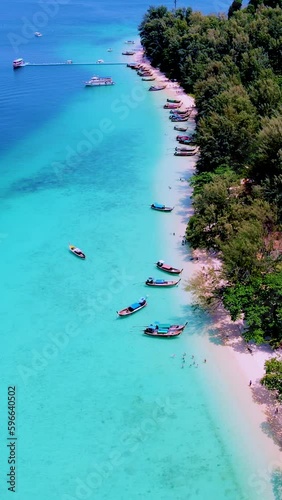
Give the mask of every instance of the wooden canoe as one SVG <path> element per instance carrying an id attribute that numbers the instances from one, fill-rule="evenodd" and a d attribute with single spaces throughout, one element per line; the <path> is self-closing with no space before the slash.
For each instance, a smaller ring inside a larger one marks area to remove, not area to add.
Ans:
<path id="1" fill-rule="evenodd" d="M 170 325 L 154 324 L 150 325 L 144 330 L 144 334 L 151 336 L 158 337 L 175 337 L 180 335 L 184 330 L 187 324 L 187 321 L 185 324 L 181 325 Z"/>
<path id="2" fill-rule="evenodd" d="M 163 287 L 170 287 L 178 285 L 178 284 L 181 280 L 181 278 L 178 280 L 168 280 L 158 279 L 154 280 L 154 279 L 150 277 L 146 280 L 145 284 L 148 286 Z"/>
<path id="3" fill-rule="evenodd" d="M 184 269 L 179 269 L 164 263 L 164 261 L 160 260 L 156 263 L 156 265 L 157 267 L 162 270 L 171 274 L 180 274 L 183 270 Z"/>
<path id="4" fill-rule="evenodd" d="M 147 302 L 145 298 L 141 298 L 138 302 L 134 303 L 127 307 L 119 311 L 117 311 L 117 314 L 121 317 L 129 316 L 138 311 L 146 306 L 147 306 Z"/>

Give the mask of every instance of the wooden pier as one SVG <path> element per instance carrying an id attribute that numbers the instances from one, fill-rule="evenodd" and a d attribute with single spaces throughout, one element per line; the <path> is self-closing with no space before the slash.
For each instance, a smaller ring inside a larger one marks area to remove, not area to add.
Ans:
<path id="1" fill-rule="evenodd" d="M 84 66 L 103 66 L 116 65 L 126 66 L 128 62 L 99 62 L 101 63 L 95 62 L 57 62 L 51 63 L 53 62 L 47 63 L 31 63 L 27 62 L 22 66 L 33 66 L 31 67 L 40 66 L 73 66 L 77 65 Z"/>

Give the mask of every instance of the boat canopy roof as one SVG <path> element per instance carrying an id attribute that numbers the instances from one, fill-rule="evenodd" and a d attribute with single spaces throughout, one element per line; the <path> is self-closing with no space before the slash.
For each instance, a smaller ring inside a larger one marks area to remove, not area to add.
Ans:
<path id="1" fill-rule="evenodd" d="M 165 205 L 164 204 L 160 204 L 160 203 L 155 202 L 153 203 L 154 207 L 159 208 L 165 208 Z"/>
<path id="2" fill-rule="evenodd" d="M 135 303 L 131 304 L 129 308 L 130 310 L 134 310 L 140 307 L 140 302 Z"/>
<path id="3" fill-rule="evenodd" d="M 19 59 L 15 59 L 14 62 L 22 62 L 23 60 L 23 58 L 17 58 Z"/>
<path id="4" fill-rule="evenodd" d="M 167 282 L 163 279 L 157 279 L 155 282 L 159 284 L 160 284 Z"/>

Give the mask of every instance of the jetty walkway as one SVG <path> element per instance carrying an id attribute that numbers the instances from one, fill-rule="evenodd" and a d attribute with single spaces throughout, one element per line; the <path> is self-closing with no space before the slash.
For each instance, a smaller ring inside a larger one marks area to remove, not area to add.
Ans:
<path id="1" fill-rule="evenodd" d="M 31 67 L 39 66 L 65 66 L 63 65 L 69 66 L 73 66 L 78 65 L 85 66 L 89 65 L 94 66 L 117 65 L 121 65 L 126 66 L 127 62 L 76 62 L 63 62 L 35 63 L 31 63 L 27 62 L 22 66 L 33 66 Z"/>

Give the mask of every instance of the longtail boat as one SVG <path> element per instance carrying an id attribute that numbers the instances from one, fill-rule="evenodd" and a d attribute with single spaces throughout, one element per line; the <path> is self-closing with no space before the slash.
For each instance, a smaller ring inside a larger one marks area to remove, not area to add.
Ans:
<path id="1" fill-rule="evenodd" d="M 194 147 L 189 147 L 182 146 L 178 147 L 175 147 L 175 151 L 184 151 L 193 152 L 198 148 Z"/>
<path id="2" fill-rule="evenodd" d="M 197 154 L 198 152 L 198 148 L 193 149 L 195 150 L 189 151 L 180 151 L 178 150 L 174 152 L 174 155 L 177 156 L 192 156 Z"/>
<path id="3" fill-rule="evenodd" d="M 133 303 L 129 306 L 119 311 L 117 311 L 117 314 L 122 317 L 130 315 L 138 311 L 143 308 L 147 305 L 147 302 L 145 298 L 143 297 L 141 298 L 140 298 L 138 302 Z"/>
<path id="4" fill-rule="evenodd" d="M 168 118 L 170 118 L 171 122 L 187 122 L 187 120 L 189 117 L 184 116 L 182 117 L 174 115 L 172 115 Z"/>
<path id="5" fill-rule="evenodd" d="M 163 324 L 155 322 L 156 323 L 151 324 L 144 330 L 144 334 L 151 336 L 160 337 L 175 337 L 180 335 L 184 330 L 188 322 L 184 324 L 180 325 L 167 324 Z"/>
<path id="6" fill-rule="evenodd" d="M 126 51 L 122 52 L 122 55 L 125 55 L 130 56 L 135 54 L 135 52 L 133 51 Z"/>
<path id="7" fill-rule="evenodd" d="M 175 104 L 169 103 L 166 104 L 162 107 L 165 109 L 167 109 L 174 110 L 179 108 L 182 104 L 182 103 Z"/>
<path id="8" fill-rule="evenodd" d="M 167 102 L 170 103 L 181 103 L 181 100 L 175 99 L 173 99 L 167 98 Z"/>
<path id="9" fill-rule="evenodd" d="M 156 202 L 152 204 L 151 203 L 151 208 L 158 211 L 169 212 L 171 212 L 172 211 L 174 207 L 168 207 L 162 204 L 156 203 Z"/>
<path id="10" fill-rule="evenodd" d="M 193 139 L 185 139 L 183 140 L 178 140 L 179 144 L 194 146 L 196 146 L 196 145 Z"/>
<path id="11" fill-rule="evenodd" d="M 150 277 L 146 280 L 145 284 L 149 286 L 162 287 L 170 287 L 175 286 L 181 281 L 181 277 L 179 280 L 170 280 L 158 279 L 154 279 L 151 277 Z"/>
<path id="12" fill-rule="evenodd" d="M 164 90 L 166 87 L 166 85 L 162 85 L 158 86 L 152 86 L 147 90 L 152 91 L 157 91 Z"/>
<path id="13" fill-rule="evenodd" d="M 139 63 L 135 62 L 130 62 L 132 63 L 127 63 L 127 67 L 129 67 L 129 68 L 137 70 L 140 69 L 141 65 Z"/>
<path id="14" fill-rule="evenodd" d="M 184 270 L 182 269 L 178 269 L 167 264 L 165 264 L 163 260 L 159 260 L 156 264 L 157 267 L 162 270 L 171 274 L 182 274 L 180 273 Z"/>
<path id="15" fill-rule="evenodd" d="M 188 130 L 186 129 L 189 127 L 185 127 L 176 125 L 175 127 L 174 125 L 174 130 L 180 131 L 184 132 Z"/>
<path id="16" fill-rule="evenodd" d="M 184 110 L 179 110 L 179 109 L 174 113 L 178 114 L 183 115 L 189 114 L 189 115 L 191 114 L 191 110 L 187 108 Z M 170 111 L 170 113 L 173 113 L 173 111 Z"/>
<path id="17" fill-rule="evenodd" d="M 145 77 L 147 76 L 141 78 L 143 79 L 141 80 L 146 81 L 154 81 L 155 79 L 155 77 L 151 76 Z"/>
<path id="18" fill-rule="evenodd" d="M 191 136 L 185 135 L 177 135 L 176 138 L 177 141 L 184 140 L 191 140 L 192 138 Z"/>

